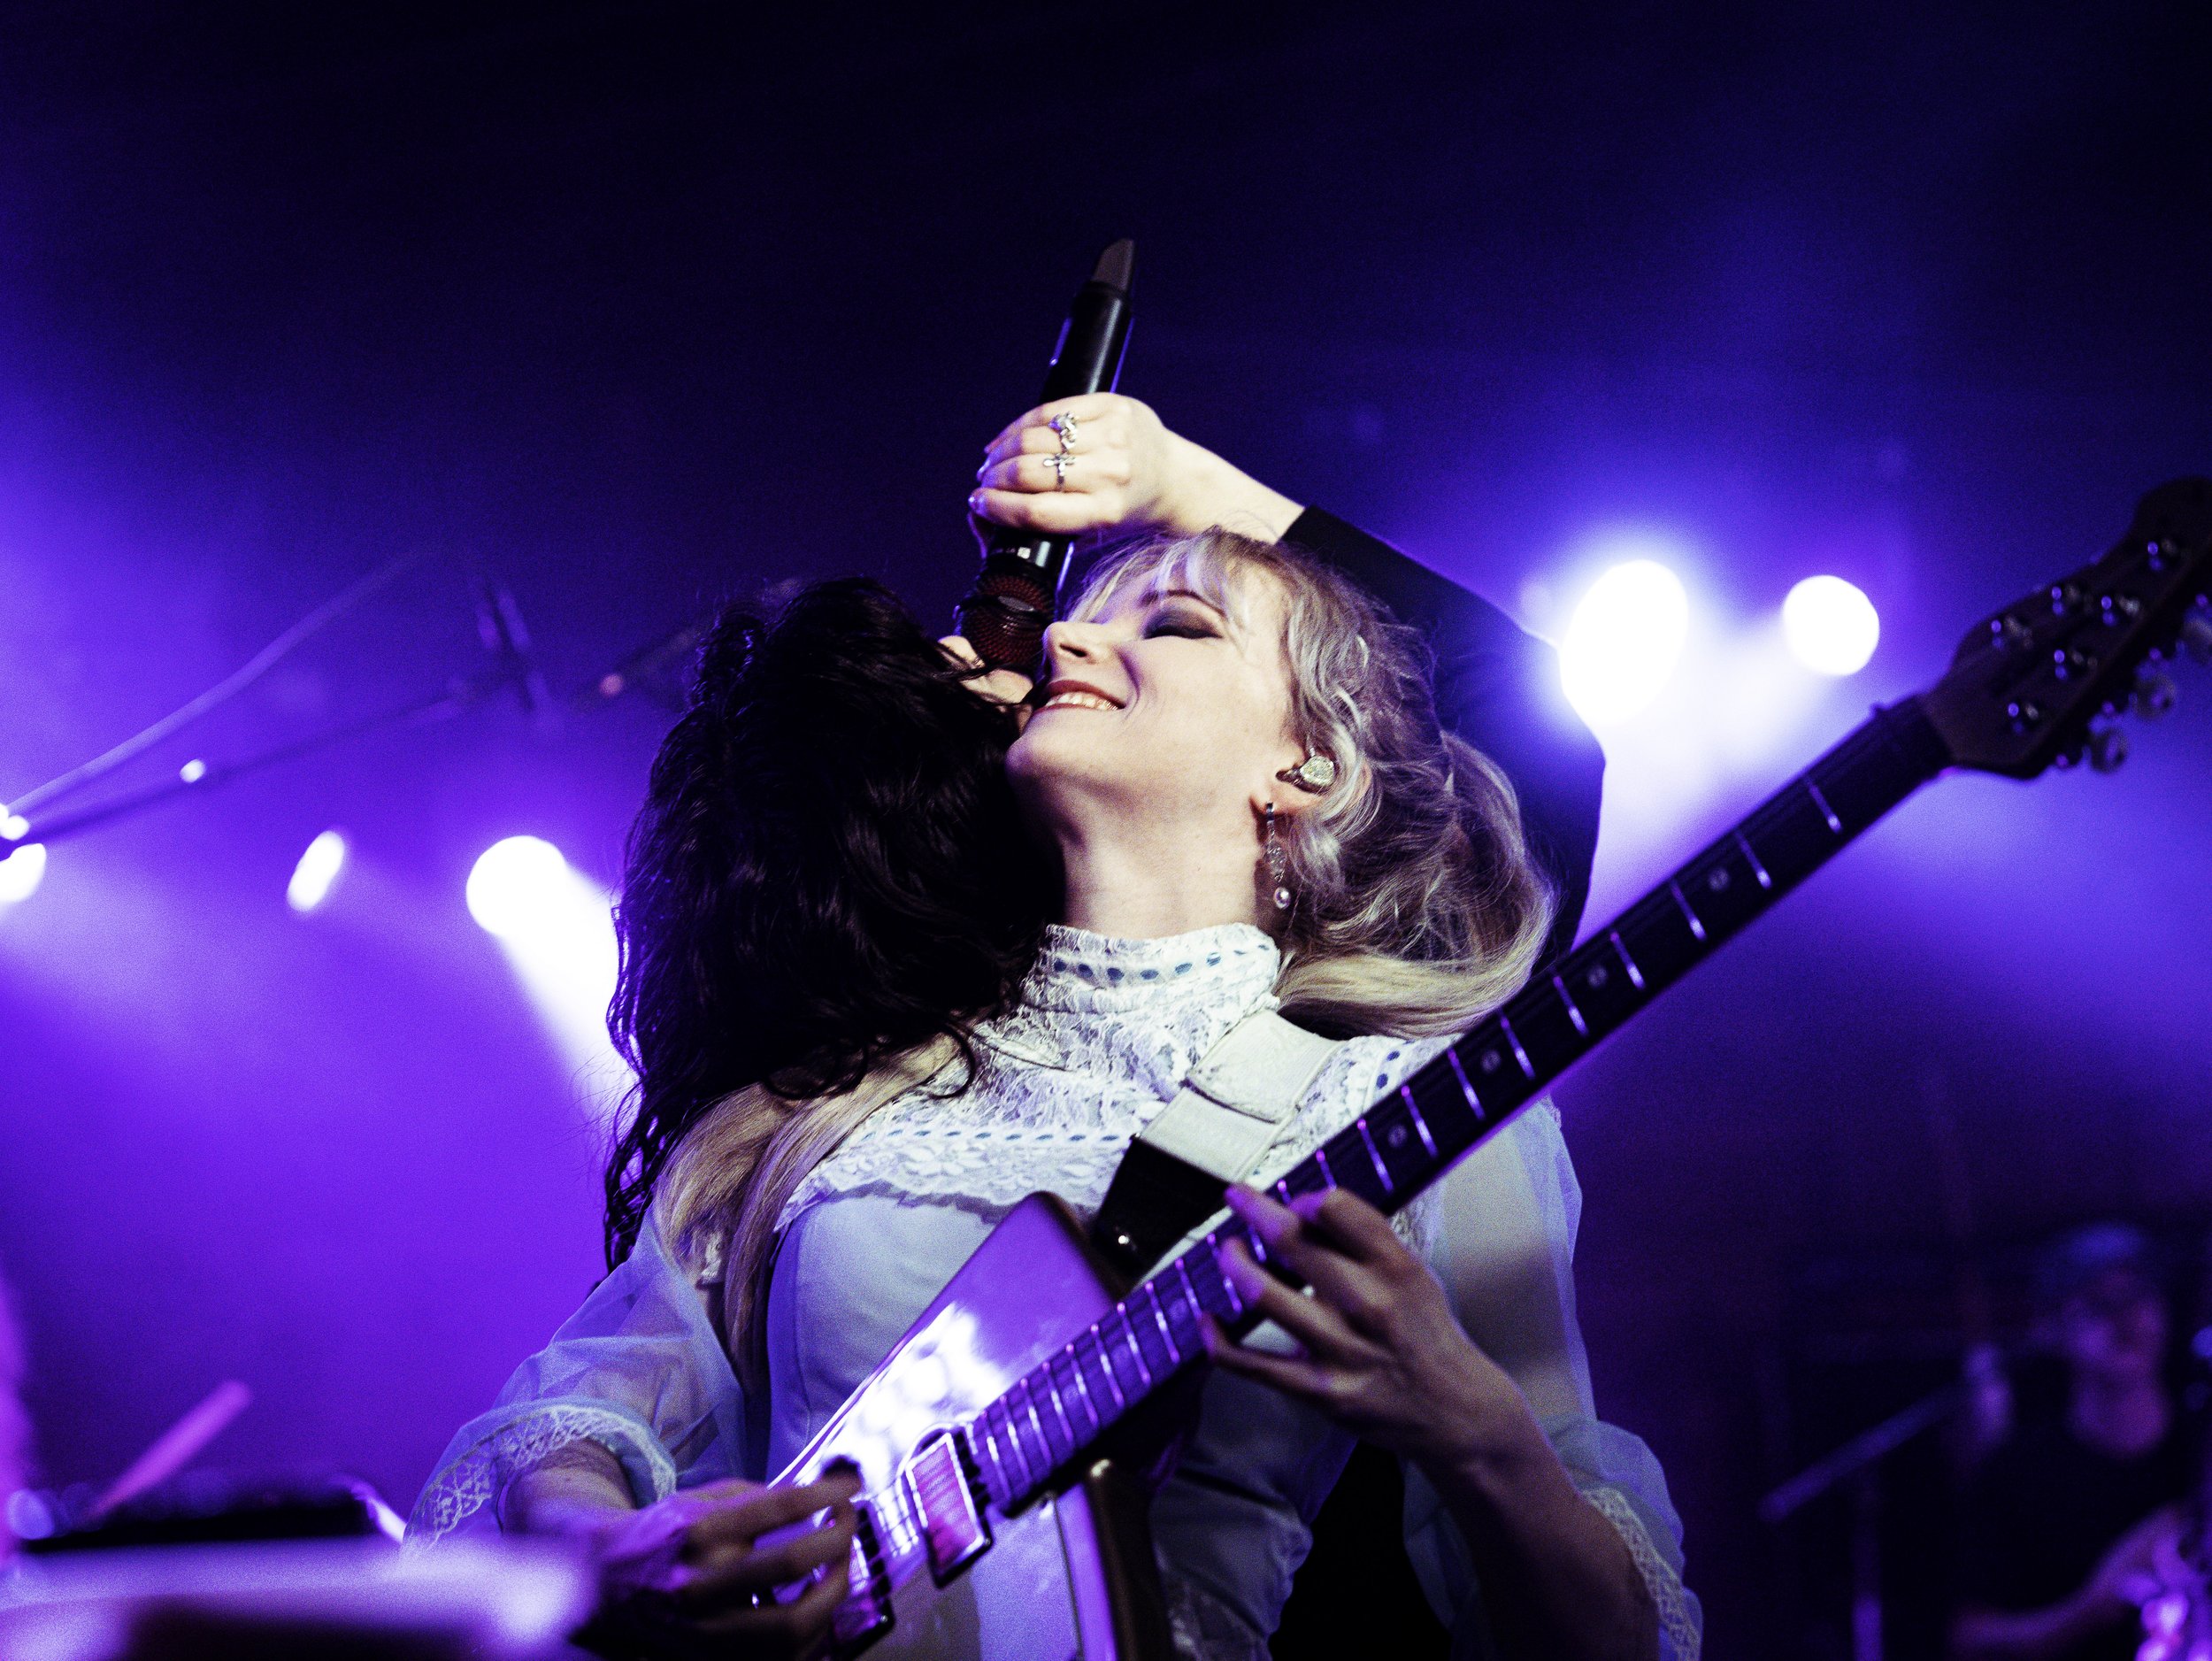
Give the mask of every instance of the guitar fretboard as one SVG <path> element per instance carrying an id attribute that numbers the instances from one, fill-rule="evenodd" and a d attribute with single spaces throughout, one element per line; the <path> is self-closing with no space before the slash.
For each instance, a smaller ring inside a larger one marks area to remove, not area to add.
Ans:
<path id="1" fill-rule="evenodd" d="M 1273 1186 L 1279 1198 L 1345 1188 L 1387 1212 L 1401 1207 L 1507 1123 L 1555 1078 L 1949 762 L 1947 751 L 1915 699 L 1878 713 L 1574 951 L 1345 1128 Z M 1202 1315 L 1233 1331 L 1247 1323 L 1247 1309 L 1221 1269 L 1221 1250 L 1235 1238 L 1264 1262 L 1264 1249 L 1233 1218 L 1152 1277 L 1057 1354 L 1032 1370 L 963 1429 L 963 1440 L 987 1492 L 1001 1507 L 1015 1507 L 1141 1401 L 1204 1353 Z"/>

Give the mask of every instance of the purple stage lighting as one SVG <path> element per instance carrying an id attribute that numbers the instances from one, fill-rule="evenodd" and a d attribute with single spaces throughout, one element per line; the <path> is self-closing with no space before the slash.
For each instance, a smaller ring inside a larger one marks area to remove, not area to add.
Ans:
<path id="1" fill-rule="evenodd" d="M 317 910 L 329 896 L 345 865 L 349 849 L 342 834 L 333 829 L 322 832 L 311 841 L 296 865 L 285 892 L 288 905 L 296 912 L 304 914 Z"/>
<path id="2" fill-rule="evenodd" d="M 495 938 L 595 1112 L 609 1111 L 627 1083 L 628 1074 L 608 1039 L 604 1021 L 616 981 L 618 957 L 609 894 L 572 867 L 556 847 L 539 837 L 520 835 L 503 839 L 479 857 L 466 883 L 467 907 L 478 923 Z"/>
<path id="3" fill-rule="evenodd" d="M 0 858 L 0 904 L 12 904 L 29 898 L 42 882 L 47 861 L 47 850 L 42 844 L 33 843 L 16 847 L 4 858 Z"/>
<path id="4" fill-rule="evenodd" d="M 1689 628 L 1688 600 L 1680 581 L 1668 567 L 1651 558 L 1638 558 L 1613 565 L 1597 579 L 1574 610 L 1560 650 L 1563 690 L 1577 711 L 1594 727 L 1625 719 L 1647 707 L 1669 683 L 1680 659 Z"/>
<path id="5" fill-rule="evenodd" d="M 1790 590 L 1782 607 L 1783 632 L 1792 652 L 1801 664 L 1822 674 L 1841 677 L 1855 673 L 1870 661 L 1879 638 L 1879 616 L 1868 596 L 1852 583 L 1832 575 L 1819 575 L 1801 581 Z"/>

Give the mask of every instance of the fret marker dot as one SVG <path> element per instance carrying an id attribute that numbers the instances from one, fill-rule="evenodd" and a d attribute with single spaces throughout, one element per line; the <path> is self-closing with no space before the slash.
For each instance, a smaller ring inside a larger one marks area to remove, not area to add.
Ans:
<path id="1" fill-rule="evenodd" d="M 1399 1126 L 1392 1128 L 1386 1134 L 1386 1144 L 1394 1150 L 1402 1147 L 1408 1138 L 1409 1133 L 1405 1127 Z"/>
<path id="2" fill-rule="evenodd" d="M 1484 1053 L 1479 1065 L 1484 1073 L 1495 1073 L 1502 1065 L 1502 1055 L 1498 1051 L 1494 1050 Z"/>
<path id="3" fill-rule="evenodd" d="M 1607 983 L 1609 977 L 1606 969 L 1601 965 L 1594 965 L 1588 972 L 1586 977 L 1586 984 L 1592 988 L 1601 988 Z"/>
<path id="4" fill-rule="evenodd" d="M 1716 893 L 1723 891 L 1728 888 L 1731 880 L 1729 872 L 1724 867 L 1717 867 L 1708 875 L 1707 885 L 1709 889 Z"/>

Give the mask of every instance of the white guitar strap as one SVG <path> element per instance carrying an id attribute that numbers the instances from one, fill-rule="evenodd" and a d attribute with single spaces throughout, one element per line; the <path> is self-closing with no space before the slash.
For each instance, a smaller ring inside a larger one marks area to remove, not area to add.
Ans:
<path id="1" fill-rule="evenodd" d="M 1338 1042 L 1308 1032 L 1271 1011 L 1258 1011 L 1242 1019 L 1194 1065 L 1173 1098 L 1130 1145 L 1102 1203 L 1091 1234 L 1094 1244 L 1128 1274 L 1138 1275 L 1201 1221 L 1220 1208 L 1222 1188 L 1248 1178 L 1291 1116 Z"/>
<path id="2" fill-rule="evenodd" d="M 1245 1017 L 1194 1065 L 1176 1095 L 1138 1137 L 1227 1184 L 1247 1178 L 1293 1112 L 1337 1043 L 1304 1030 L 1271 1011 L 1262 1010 Z"/>

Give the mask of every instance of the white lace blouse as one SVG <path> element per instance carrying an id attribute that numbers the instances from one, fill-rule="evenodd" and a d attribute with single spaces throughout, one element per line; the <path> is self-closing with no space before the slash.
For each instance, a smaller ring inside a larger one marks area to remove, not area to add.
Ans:
<path id="1" fill-rule="evenodd" d="M 745 1401 L 710 1328 L 700 1279 L 717 1266 L 678 1268 L 654 1231 L 503 1390 L 497 1406 L 458 1433 L 415 1508 L 411 1539 L 496 1526 L 493 1501 L 506 1477 L 577 1439 L 600 1442 L 621 1460 L 641 1504 L 706 1480 L 780 1471 L 877 1363 L 999 1219 L 1026 1194 L 1047 1188 L 1086 1213 L 1095 1209 L 1128 1142 L 1171 1098 L 1187 1072 L 1240 1018 L 1271 1003 L 1279 959 L 1268 935 L 1241 924 L 1156 940 L 1120 940 L 1056 927 L 1014 1009 L 982 1029 L 976 1077 L 957 1096 L 918 1088 L 886 1105 L 804 1180 L 786 1208 L 767 1311 L 769 1401 Z M 1700 1648 L 1700 1612 L 1680 1579 L 1679 1527 L 1655 1461 L 1638 1439 L 1596 1419 L 1574 1310 L 1571 1264 L 1580 1199 L 1553 1108 L 1540 1103 L 1401 1218 L 1400 1228 L 1441 1277 L 1463 1326 L 1518 1383 L 1579 1489 L 1625 1539 L 1660 1610 L 1664 1652 L 1687 1661 Z M 1348 1457 L 1352 1440 L 1317 1412 L 1244 1380 L 1218 1374 L 1206 1382 L 1198 1426 L 1154 1509 L 1154 1527 L 1179 1647 L 1209 1661 L 1263 1660 L 1317 1511 Z M 1263 1173 L 1283 1172 L 1441 1049 L 1442 1042 L 1362 1037 L 1336 1049 L 1270 1152 Z M 1408 1471 L 1406 1523 L 1409 1555 L 1459 1655 L 1488 1654 L 1487 1624 L 1470 1556 L 1432 1489 Z"/>

